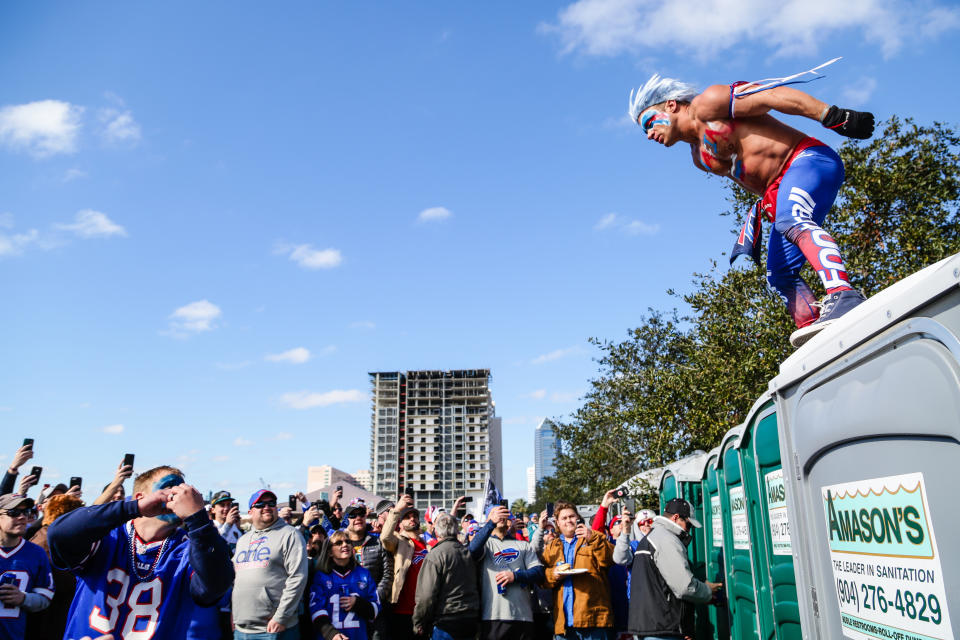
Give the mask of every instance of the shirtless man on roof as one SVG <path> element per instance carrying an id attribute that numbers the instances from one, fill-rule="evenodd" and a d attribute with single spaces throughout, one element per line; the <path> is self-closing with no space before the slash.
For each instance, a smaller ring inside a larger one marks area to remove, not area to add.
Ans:
<path id="1" fill-rule="evenodd" d="M 798 346 L 864 300 L 863 295 L 850 286 L 842 256 L 833 238 L 820 227 L 844 179 L 844 167 L 835 150 L 770 116 L 769 111 L 808 117 L 845 136 L 864 140 L 873 134 L 874 115 L 830 106 L 804 92 L 785 86 L 785 82 L 735 83 L 731 85 L 712 85 L 700 94 L 691 85 L 655 74 L 630 100 L 630 117 L 642 127 L 648 139 L 669 147 L 680 141 L 690 144 L 694 164 L 702 170 L 730 178 L 745 189 L 761 197 L 744 226 L 730 260 L 747 252 L 759 263 L 761 214 L 773 223 L 768 250 L 767 283 L 782 297 L 798 329 L 791 336 L 791 344 Z M 818 304 L 811 290 L 798 273 L 807 260 L 823 282 L 827 295 L 823 302 Z"/>

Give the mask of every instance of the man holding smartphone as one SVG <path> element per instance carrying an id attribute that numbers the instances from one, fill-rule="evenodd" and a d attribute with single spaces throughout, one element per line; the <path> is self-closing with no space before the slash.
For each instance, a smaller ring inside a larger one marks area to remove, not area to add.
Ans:
<path id="1" fill-rule="evenodd" d="M 218 532 L 226 541 L 232 553 L 234 551 L 237 542 L 243 533 L 239 527 L 240 520 L 238 503 L 233 499 L 229 491 L 219 491 L 212 496 L 211 503 L 211 514 Z"/>
<path id="2" fill-rule="evenodd" d="M 50 565 L 46 554 L 42 548 L 23 539 L 27 526 L 27 512 L 34 507 L 33 500 L 22 495 L 8 494 L 0 496 L 0 575 L 0 638 L 24 639 L 26 624 L 26 613 L 40 611 L 48 607 L 53 598 L 54 586 Z"/>
<path id="3" fill-rule="evenodd" d="M 0 484 L 0 495 L 10 494 L 14 493 L 16 481 L 20 467 L 33 457 L 33 438 L 25 438 L 22 445 L 14 455 L 10 465 L 6 471 Z"/>

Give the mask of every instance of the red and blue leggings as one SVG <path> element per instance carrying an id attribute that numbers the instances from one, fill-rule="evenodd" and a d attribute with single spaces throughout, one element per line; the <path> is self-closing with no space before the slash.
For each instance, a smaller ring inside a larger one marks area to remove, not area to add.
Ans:
<path id="1" fill-rule="evenodd" d="M 808 261 L 820 278 L 828 294 L 850 289 L 846 269 L 838 247 L 832 237 L 820 227 L 833 203 L 845 176 L 841 159 L 834 150 L 811 137 L 799 144 L 779 178 L 767 189 L 761 206 L 774 224 L 770 237 L 767 262 L 767 282 L 784 300 L 798 328 L 816 321 L 820 311 L 812 304 L 817 301 L 809 287 L 799 275 L 804 262 Z"/>

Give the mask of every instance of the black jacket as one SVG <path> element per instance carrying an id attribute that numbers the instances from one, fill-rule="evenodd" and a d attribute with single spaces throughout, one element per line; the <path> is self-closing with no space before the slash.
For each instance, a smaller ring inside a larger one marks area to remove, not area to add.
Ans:
<path id="1" fill-rule="evenodd" d="M 382 604 L 390 600 L 392 590 L 394 555 L 386 551 L 380 543 L 379 535 L 368 533 L 360 545 L 359 559 L 362 566 L 369 571 L 377 586 L 378 595 Z"/>
<path id="2" fill-rule="evenodd" d="M 631 572 L 628 631 L 638 636 L 694 636 L 693 621 L 693 603 L 710 601 L 712 594 L 708 586 L 695 578 L 690 571 L 685 549 L 690 539 L 679 526 L 659 516 L 655 520 L 654 529 L 639 542 L 633 557 Z M 673 587 L 664 576 L 664 572 L 669 572 L 668 578 L 673 582 Z"/>

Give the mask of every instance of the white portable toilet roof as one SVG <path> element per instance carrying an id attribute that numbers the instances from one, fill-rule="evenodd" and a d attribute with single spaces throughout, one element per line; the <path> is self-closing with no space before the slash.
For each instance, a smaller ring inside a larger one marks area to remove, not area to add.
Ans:
<path id="1" fill-rule="evenodd" d="M 952 288 L 960 285 L 960 254 L 956 254 L 921 270 L 901 280 L 881 291 L 847 313 L 834 324 L 823 330 L 781 363 L 779 375 L 770 381 L 768 389 L 772 392 L 797 382 L 883 330 L 909 316 L 912 312 Z"/>
<path id="2" fill-rule="evenodd" d="M 710 450 L 702 459 L 702 465 L 699 471 L 701 480 L 706 477 L 709 465 L 709 461 L 713 458 L 719 459 L 720 450 L 719 446 Z"/>
<path id="3" fill-rule="evenodd" d="M 720 455 L 729 440 L 734 440 L 734 448 L 738 448 L 739 440 L 744 430 L 743 424 L 732 428 L 724 435 L 717 450 L 718 451 L 717 468 L 722 468 L 723 456 Z"/>
<path id="4" fill-rule="evenodd" d="M 699 482 L 703 476 L 700 473 L 704 465 L 704 460 L 707 454 L 701 450 L 697 450 L 692 453 L 672 463 L 665 468 L 660 477 L 659 486 L 662 487 L 663 479 L 670 471 L 678 481 L 685 482 Z"/>

